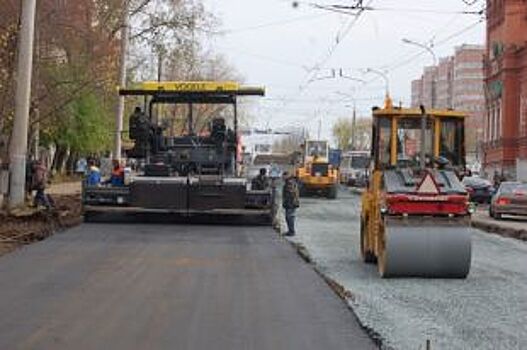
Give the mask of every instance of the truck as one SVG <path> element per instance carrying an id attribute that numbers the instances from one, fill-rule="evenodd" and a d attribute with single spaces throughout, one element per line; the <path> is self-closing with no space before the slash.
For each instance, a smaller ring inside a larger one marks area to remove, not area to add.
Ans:
<path id="1" fill-rule="evenodd" d="M 350 151 L 344 153 L 340 168 L 340 183 L 348 186 L 361 187 L 365 187 L 367 183 L 371 158 L 369 151 Z"/>

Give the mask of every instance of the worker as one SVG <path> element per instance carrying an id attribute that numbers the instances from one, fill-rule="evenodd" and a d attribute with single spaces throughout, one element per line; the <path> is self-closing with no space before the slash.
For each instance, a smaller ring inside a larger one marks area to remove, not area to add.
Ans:
<path id="1" fill-rule="evenodd" d="M 266 168 L 261 168 L 259 171 L 259 175 L 255 177 L 252 181 L 251 186 L 252 190 L 265 190 L 269 188 L 269 179 L 267 175 L 267 171 Z"/>
<path id="2" fill-rule="evenodd" d="M 283 175 L 284 182 L 282 196 L 282 205 L 285 211 L 285 216 L 288 230 L 283 236 L 293 236 L 296 234 L 295 227 L 295 219 L 296 211 L 299 206 L 299 192 L 296 180 L 293 175 L 289 175 L 286 171 Z"/>
<path id="3" fill-rule="evenodd" d="M 52 203 L 49 197 L 45 192 L 46 187 L 48 179 L 48 173 L 46 167 L 41 160 L 37 160 L 33 163 L 32 170 L 32 184 L 31 188 L 36 191 L 35 197 L 33 202 L 36 207 L 40 206 L 44 206 L 46 209 L 50 209 L 52 207 Z"/>
<path id="4" fill-rule="evenodd" d="M 90 159 L 88 162 L 88 165 L 86 177 L 85 182 L 86 180 L 86 185 L 91 186 L 96 186 L 100 184 L 101 180 L 101 173 L 99 168 L 97 167 L 94 159 Z"/>
<path id="5" fill-rule="evenodd" d="M 113 168 L 111 173 L 110 178 L 107 182 L 113 186 L 124 186 L 124 169 L 121 165 L 119 161 L 120 160 L 114 159 L 112 163 Z"/>

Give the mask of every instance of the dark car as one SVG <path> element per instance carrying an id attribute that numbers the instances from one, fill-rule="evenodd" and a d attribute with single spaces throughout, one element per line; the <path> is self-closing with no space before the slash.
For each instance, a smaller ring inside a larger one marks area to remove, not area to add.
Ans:
<path id="1" fill-rule="evenodd" d="M 474 177 L 466 177 L 463 179 L 463 183 L 468 192 L 470 197 L 470 201 L 478 203 L 490 203 L 493 196 L 495 192 L 495 190 L 491 182 L 485 179 L 478 177 L 472 176 Z"/>
<path id="2" fill-rule="evenodd" d="M 493 198 L 489 210 L 489 215 L 496 219 L 501 219 L 502 215 L 520 215 L 527 216 L 527 183 L 515 182 L 503 182 Z"/>

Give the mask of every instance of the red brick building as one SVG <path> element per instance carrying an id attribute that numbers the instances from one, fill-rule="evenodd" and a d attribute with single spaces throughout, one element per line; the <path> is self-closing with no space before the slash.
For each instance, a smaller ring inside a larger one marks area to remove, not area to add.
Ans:
<path id="1" fill-rule="evenodd" d="M 527 2 L 523 0 L 487 0 L 487 40 L 485 60 L 486 103 L 487 111 L 485 121 L 484 170 L 491 176 L 496 172 L 503 173 L 509 178 L 527 180 L 527 41 Z"/>

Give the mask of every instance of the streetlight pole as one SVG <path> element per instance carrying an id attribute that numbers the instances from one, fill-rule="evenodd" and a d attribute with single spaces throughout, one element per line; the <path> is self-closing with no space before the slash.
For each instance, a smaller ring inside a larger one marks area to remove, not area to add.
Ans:
<path id="1" fill-rule="evenodd" d="M 10 155 L 10 176 L 9 207 L 13 208 L 24 205 L 26 169 L 26 161 L 28 144 L 28 132 L 30 101 L 33 58 L 34 35 L 36 7 L 36 0 L 24 0 L 22 4 L 21 13 L 21 23 L 18 47 L 17 66 L 17 81 L 15 101 L 15 116 L 9 151 Z"/>
<path id="2" fill-rule="evenodd" d="M 386 72 L 383 72 L 383 71 L 371 68 L 367 68 L 366 71 L 366 73 L 371 73 L 375 74 L 379 76 L 384 79 L 385 85 L 385 89 L 386 97 L 389 97 L 389 78 Z"/>
<path id="3" fill-rule="evenodd" d="M 405 38 L 402 39 L 403 43 L 416 46 L 421 48 L 425 50 L 429 53 L 430 53 L 433 59 L 433 62 L 434 66 L 437 65 L 437 57 L 432 49 L 432 47 L 415 41 Z"/>
<path id="4" fill-rule="evenodd" d="M 403 43 L 416 46 L 425 50 L 432 56 L 433 60 L 433 67 L 437 66 L 437 57 L 431 46 L 427 45 L 405 38 L 402 39 Z M 431 95 L 432 93 L 431 104 L 431 108 L 435 108 L 436 92 L 436 86 L 435 79 L 432 79 L 432 87 L 431 85 L 432 90 Z"/>
<path id="5" fill-rule="evenodd" d="M 129 6 L 130 0 L 123 0 L 122 9 L 120 34 L 121 38 L 120 49 L 120 55 L 119 70 L 118 83 L 120 88 L 125 88 L 127 77 L 126 70 L 127 54 L 129 42 Z M 116 109 L 115 128 L 116 126 L 114 145 L 114 159 L 121 160 L 121 141 L 123 126 L 124 104 L 124 96 L 118 96 L 117 108 Z"/>

